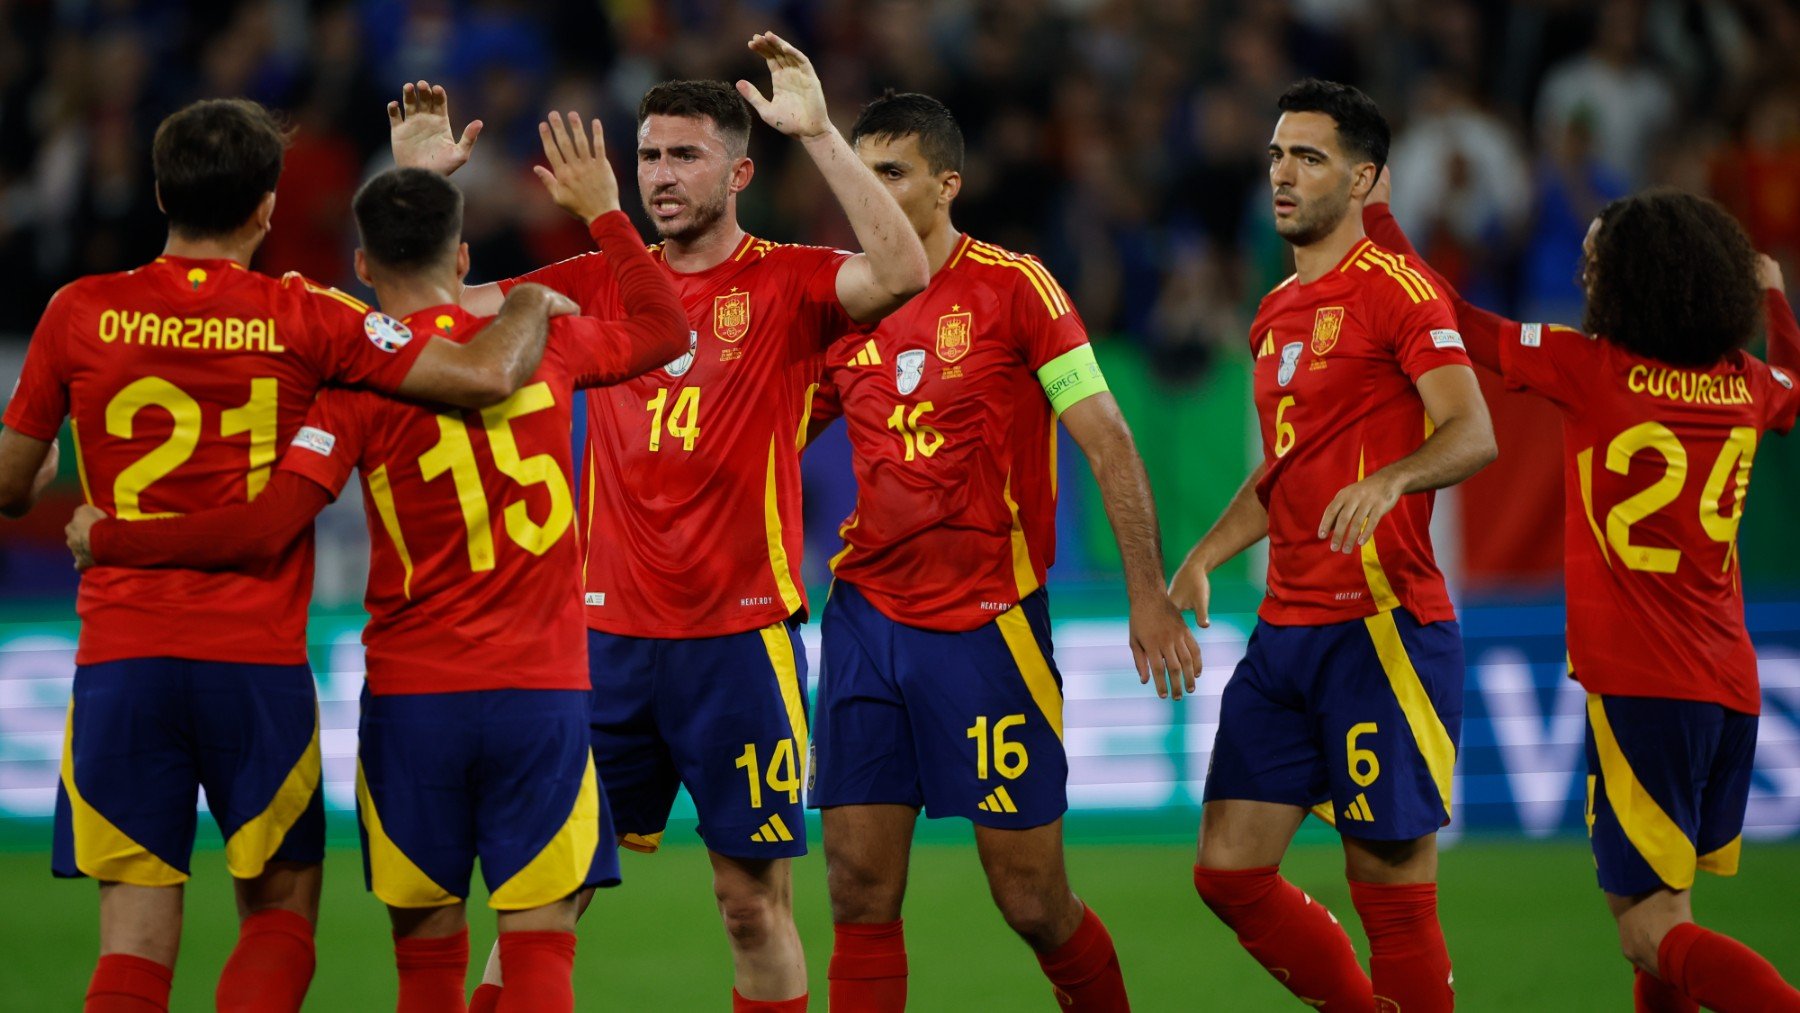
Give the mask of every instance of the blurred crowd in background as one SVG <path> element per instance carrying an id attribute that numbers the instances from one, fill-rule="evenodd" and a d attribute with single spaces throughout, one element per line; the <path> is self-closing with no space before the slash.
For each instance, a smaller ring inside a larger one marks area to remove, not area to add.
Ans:
<path id="1" fill-rule="evenodd" d="M 647 86 L 669 77 L 768 79 L 743 45 L 753 32 L 772 26 L 811 54 L 841 127 L 884 88 L 927 91 L 948 102 L 970 141 L 957 224 L 990 241 L 1043 256 L 1098 333 L 1141 344 L 1166 377 L 1197 376 L 1220 350 L 1240 343 L 1255 302 L 1291 268 L 1267 223 L 1264 149 L 1281 89 L 1304 74 L 1349 81 L 1372 93 L 1394 124 L 1395 211 L 1432 262 L 1481 301 L 1532 318 L 1577 318 L 1579 241 L 1593 212 L 1610 197 L 1661 182 L 1717 195 L 1748 224 L 1759 246 L 1791 262 L 1800 246 L 1800 6 L 1789 0 L 972 0 L 371 0 L 349 3 L 254 0 L 0 0 L 0 334 L 26 335 L 53 289 L 77 275 L 128 268 L 154 257 L 163 241 L 149 166 L 149 142 L 159 118 L 196 97 L 245 94 L 283 111 L 294 129 L 273 230 L 255 265 L 270 272 L 296 270 L 355 291 L 349 197 L 363 177 L 387 164 L 385 104 L 405 81 L 424 77 L 451 87 L 453 118 L 486 121 L 474 162 L 462 172 L 476 280 L 507 276 L 586 249 L 586 236 L 547 201 L 528 166 L 541 155 L 534 123 L 550 108 L 601 115 L 616 163 L 629 174 L 634 107 Z M 773 239 L 848 245 L 854 238 L 799 148 L 760 127 L 751 146 L 758 176 L 739 206 L 746 228 Z"/>

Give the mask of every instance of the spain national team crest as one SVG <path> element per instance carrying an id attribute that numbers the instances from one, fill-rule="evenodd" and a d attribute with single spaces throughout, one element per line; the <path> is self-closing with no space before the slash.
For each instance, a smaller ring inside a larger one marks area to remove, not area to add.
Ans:
<path id="1" fill-rule="evenodd" d="M 693 364 L 697 347 L 697 331 L 690 330 L 689 347 L 686 353 L 666 364 L 663 368 L 666 374 L 673 378 L 681 377 L 690 369 Z"/>
<path id="2" fill-rule="evenodd" d="M 1317 310 L 1311 342 L 1311 348 L 1315 356 L 1323 356 L 1335 346 L 1340 333 L 1345 313 L 1345 307 L 1322 307 Z"/>
<path id="3" fill-rule="evenodd" d="M 1287 386 L 1295 374 L 1300 356 L 1305 344 L 1296 341 L 1284 345 L 1281 349 L 1280 361 L 1277 379 L 1278 385 L 1283 387 Z"/>
<path id="4" fill-rule="evenodd" d="M 715 297 L 713 328 L 715 335 L 722 340 L 731 343 L 741 340 L 749 330 L 751 315 L 750 292 L 735 291 Z"/>
<path id="5" fill-rule="evenodd" d="M 943 315 L 939 318 L 936 341 L 936 355 L 945 364 L 955 363 L 966 355 L 970 348 L 972 339 L 972 312 L 962 311 Z M 960 308 L 953 305 L 953 311 Z"/>
<path id="6" fill-rule="evenodd" d="M 912 349 L 901 352 L 897 357 L 895 363 L 897 391 L 902 395 L 909 395 L 918 387 L 922 379 L 923 366 L 926 358 L 926 352 L 921 349 Z"/>

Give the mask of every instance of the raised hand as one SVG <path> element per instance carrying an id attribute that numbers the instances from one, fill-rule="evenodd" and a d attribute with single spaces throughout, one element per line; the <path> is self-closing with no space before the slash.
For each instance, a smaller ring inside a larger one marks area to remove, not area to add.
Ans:
<path id="1" fill-rule="evenodd" d="M 768 125 L 788 136 L 803 140 L 819 136 L 832 129 L 821 83 L 809 59 L 797 49 L 772 32 L 764 32 L 752 37 L 748 45 L 751 50 L 765 59 L 771 74 L 771 95 L 767 98 L 750 82 L 740 79 L 735 86 Z"/>
<path id="2" fill-rule="evenodd" d="M 404 85 L 401 101 L 389 103 L 387 109 L 390 126 L 390 146 L 398 167 L 422 168 L 447 177 L 467 162 L 483 125 L 480 120 L 469 121 L 459 140 L 454 136 L 449 119 L 447 94 L 444 88 L 422 80 Z"/>
<path id="3" fill-rule="evenodd" d="M 1782 269 L 1777 261 L 1768 255 L 1760 253 L 1757 256 L 1756 272 L 1759 283 L 1763 288 L 1785 293 L 1785 286 Z"/>
<path id="4" fill-rule="evenodd" d="M 75 566 L 78 571 L 85 571 L 95 565 L 89 542 L 89 534 L 94 524 L 108 516 L 105 512 L 88 504 L 83 504 L 75 510 L 70 521 L 65 528 L 66 541 L 75 559 Z"/>
<path id="5" fill-rule="evenodd" d="M 590 223 L 608 212 L 621 210 L 618 184 L 605 152 L 601 121 L 596 118 L 591 123 L 592 143 L 577 113 L 562 114 L 553 112 L 538 127 L 548 166 L 534 166 L 534 171 L 558 206 Z"/>

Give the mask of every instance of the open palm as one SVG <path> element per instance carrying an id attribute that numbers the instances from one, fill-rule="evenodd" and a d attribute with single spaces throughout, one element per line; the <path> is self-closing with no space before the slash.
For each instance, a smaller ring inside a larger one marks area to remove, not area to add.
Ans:
<path id="1" fill-rule="evenodd" d="M 743 80 L 737 82 L 737 88 L 768 125 L 788 136 L 803 139 L 820 135 L 831 127 L 822 87 L 810 60 L 800 51 L 772 32 L 756 34 L 749 42 L 749 48 L 766 61 L 771 74 L 771 96 L 766 98 L 753 84 Z"/>
<path id="2" fill-rule="evenodd" d="M 401 101 L 389 103 L 387 108 L 390 125 L 390 144 L 396 164 L 401 167 L 425 169 L 443 175 L 450 175 L 467 162 L 483 124 L 477 119 L 467 124 L 459 141 L 455 136 L 450 125 L 447 95 L 444 88 L 421 81 L 404 85 Z"/>

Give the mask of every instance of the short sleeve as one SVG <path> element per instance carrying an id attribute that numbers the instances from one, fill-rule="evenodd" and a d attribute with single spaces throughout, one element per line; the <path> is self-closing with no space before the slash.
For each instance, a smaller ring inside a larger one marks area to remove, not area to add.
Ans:
<path id="1" fill-rule="evenodd" d="M 1395 286 L 1381 286 L 1387 290 L 1387 318 L 1379 337 L 1392 343 L 1391 347 L 1402 369 L 1413 383 L 1432 370 L 1446 366 L 1472 367 L 1450 302 L 1435 290 L 1425 291 L 1417 281 L 1397 279 Z M 1420 277 L 1408 271 L 1407 279 Z"/>
<path id="2" fill-rule="evenodd" d="M 796 338 L 806 339 L 806 346 L 800 350 L 809 353 L 820 351 L 845 334 L 871 329 L 873 324 L 866 327 L 853 320 L 843 306 L 837 292 L 837 278 L 842 266 L 854 255 L 846 251 L 817 247 L 793 247 L 796 289 L 800 294 L 803 311 L 819 322 L 817 335 L 809 334 L 805 328 L 796 328 Z"/>
<path id="3" fill-rule="evenodd" d="M 398 391 L 430 337 L 414 334 L 396 320 L 337 289 L 316 285 L 295 274 L 283 278 L 283 286 L 297 286 L 301 316 L 309 340 L 320 343 L 323 380 L 336 385 L 369 388 L 390 393 Z"/>
<path id="4" fill-rule="evenodd" d="M 371 396 L 350 391 L 326 389 L 321 392 L 309 409 L 303 424 L 282 457 L 279 467 L 315 482 L 335 497 L 340 493 L 356 466 L 362 440 L 358 404 Z"/>
<path id="5" fill-rule="evenodd" d="M 69 410 L 69 382 L 63 350 L 74 295 L 67 287 L 53 297 L 33 333 L 18 383 L 6 407 L 3 422 L 5 427 L 33 439 L 48 441 L 55 439 Z"/>
<path id="6" fill-rule="evenodd" d="M 1597 343 L 1578 330 L 1558 325 L 1508 322 L 1501 330 L 1499 345 L 1502 372 L 1508 388 L 1538 394 L 1560 404 L 1571 404 L 1576 399 L 1584 378 L 1591 378 L 1593 361 L 1597 354 Z"/>
<path id="7" fill-rule="evenodd" d="M 1757 362 L 1753 367 L 1766 370 L 1768 375 L 1767 395 L 1764 399 L 1765 409 L 1765 430 L 1779 434 L 1785 434 L 1792 430 L 1800 413 L 1800 380 L 1782 368 Z"/>
<path id="8" fill-rule="evenodd" d="M 1035 257 L 1021 258 L 1022 279 L 1014 290 L 1014 331 L 1019 335 L 1026 364 L 1034 372 L 1063 355 L 1087 344 L 1089 339 L 1084 323 L 1067 294 Z"/>

